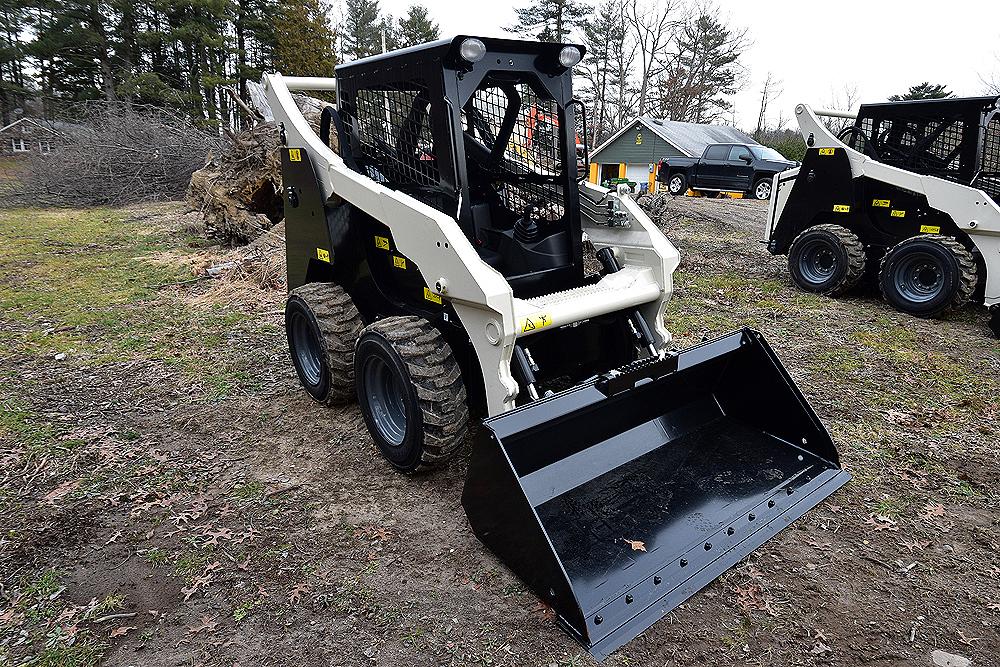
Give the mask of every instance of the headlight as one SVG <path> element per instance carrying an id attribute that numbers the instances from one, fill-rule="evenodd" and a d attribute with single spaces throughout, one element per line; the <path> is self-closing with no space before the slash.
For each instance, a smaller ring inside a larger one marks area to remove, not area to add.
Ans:
<path id="1" fill-rule="evenodd" d="M 485 57 L 486 51 L 485 45 L 480 39 L 472 38 L 467 38 L 461 43 L 459 49 L 459 54 L 462 59 L 470 63 L 476 63 L 480 61 Z"/>
<path id="2" fill-rule="evenodd" d="M 571 46 L 562 47 L 558 57 L 558 61 L 560 65 L 566 68 L 570 68 L 579 63 L 582 57 L 582 53 L 577 47 Z"/>

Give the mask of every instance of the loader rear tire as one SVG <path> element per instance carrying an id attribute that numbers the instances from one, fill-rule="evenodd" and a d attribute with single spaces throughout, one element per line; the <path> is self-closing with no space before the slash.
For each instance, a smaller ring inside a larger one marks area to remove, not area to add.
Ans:
<path id="1" fill-rule="evenodd" d="M 363 328 L 362 319 L 350 296 L 338 284 L 317 282 L 298 287 L 289 294 L 285 309 L 285 323 L 290 352 L 300 381 L 310 396 L 322 404 L 330 406 L 349 403 L 355 396 L 354 355 L 355 343 Z"/>
<path id="2" fill-rule="evenodd" d="M 381 454 L 399 471 L 412 472 L 441 465 L 454 455 L 467 439 L 469 431 L 469 415 L 466 390 L 459 366 L 450 347 L 440 332 L 424 319 L 413 316 L 395 316 L 378 321 L 365 328 L 358 340 L 354 356 L 358 400 L 368 429 Z"/>
<path id="3" fill-rule="evenodd" d="M 867 258 L 864 245 L 856 234 L 842 226 L 831 224 L 821 224 L 806 229 L 795 238 L 789 250 L 788 259 L 789 270 L 794 283 L 802 290 L 831 296 L 839 296 L 854 288 L 864 276 Z"/>
<path id="4" fill-rule="evenodd" d="M 977 265 L 970 251 L 952 237 L 941 235 L 922 235 L 909 238 L 893 246 L 882 259 L 879 277 L 879 282 L 882 293 L 888 303 L 898 310 L 920 317 L 933 318 L 959 308 L 967 303 L 975 291 L 978 282 Z"/>

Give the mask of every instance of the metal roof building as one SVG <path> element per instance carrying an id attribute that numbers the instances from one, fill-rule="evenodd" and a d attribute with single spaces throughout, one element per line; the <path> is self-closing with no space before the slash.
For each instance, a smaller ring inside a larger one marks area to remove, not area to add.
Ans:
<path id="1" fill-rule="evenodd" d="M 758 144 L 750 136 L 730 126 L 702 124 L 663 120 L 643 116 L 626 125 L 604 142 L 591 153 L 591 168 L 590 181 L 595 182 L 604 182 L 611 178 L 624 177 L 641 185 L 646 182 L 651 190 L 655 179 L 655 165 L 664 157 L 677 156 L 700 157 L 707 145 L 718 143 L 733 143 Z"/>

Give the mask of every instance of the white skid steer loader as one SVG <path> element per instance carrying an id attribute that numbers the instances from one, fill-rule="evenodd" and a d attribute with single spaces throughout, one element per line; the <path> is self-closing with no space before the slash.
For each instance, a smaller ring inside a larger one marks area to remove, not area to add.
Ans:
<path id="1" fill-rule="evenodd" d="M 289 290 L 285 319 L 291 353 L 300 381 L 313 399 L 330 405 L 357 397 L 374 444 L 390 464 L 406 473 L 443 463 L 476 431 L 462 502 L 474 533 L 554 609 L 563 627 L 600 658 L 638 634 L 848 481 L 829 435 L 759 332 L 744 329 L 680 352 L 671 351 L 664 318 L 679 254 L 628 195 L 578 181 L 576 112 L 584 107 L 572 97 L 571 69 L 583 56 L 582 46 L 461 36 L 341 65 L 334 80 L 265 76 L 266 99 L 283 135 L 283 170 Z M 319 135 L 314 133 L 291 98 L 294 90 L 336 91 L 337 103 L 324 109 Z M 592 244 L 603 271 L 589 276 L 584 267 L 584 246 Z"/>
<path id="2" fill-rule="evenodd" d="M 876 275 L 883 297 L 896 309 L 921 317 L 937 317 L 971 301 L 983 303 L 991 312 L 990 329 L 1000 338 L 1000 114 L 996 97 L 895 102 L 863 105 L 857 115 L 813 109 L 802 103 L 794 110 L 808 148 L 801 167 L 776 175 L 764 240 L 772 254 L 787 254 L 792 280 L 803 290 L 836 296 L 853 289 L 867 274 Z M 824 115 L 855 120 L 837 136 L 819 120 Z"/>

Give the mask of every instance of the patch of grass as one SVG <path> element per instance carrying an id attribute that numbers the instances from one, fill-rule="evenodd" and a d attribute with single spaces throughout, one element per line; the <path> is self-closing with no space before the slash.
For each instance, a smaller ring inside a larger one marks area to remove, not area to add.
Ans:
<path id="1" fill-rule="evenodd" d="M 163 565 L 168 561 L 169 557 L 166 551 L 158 547 L 153 547 L 145 552 L 142 557 L 148 563 L 155 568 Z"/>
<path id="2" fill-rule="evenodd" d="M 202 571 L 209 558 L 208 554 L 197 552 L 188 552 L 179 555 L 174 561 L 173 568 L 175 574 L 189 580 L 196 574 Z"/>
<path id="3" fill-rule="evenodd" d="M 257 501 L 263 499 L 265 495 L 265 485 L 261 482 L 257 480 L 252 480 L 247 482 L 237 483 L 232 490 L 232 494 L 234 498 L 247 502 Z"/>
<path id="4" fill-rule="evenodd" d="M 79 632 L 73 644 L 59 644 L 45 647 L 35 658 L 28 663 L 33 667 L 92 667 L 98 665 L 103 657 L 104 645 L 93 640 L 89 635 L 81 638 Z"/>
<path id="5" fill-rule="evenodd" d="M 146 221 L 129 219 L 125 213 L 106 210 L 16 210 L 0 212 L 0 358 L 18 356 L 50 358 L 59 353 L 68 353 L 67 361 L 52 363 L 103 364 L 137 360 L 153 360 L 177 367 L 186 377 L 204 382 L 212 399 L 231 395 L 235 388 L 253 384 L 252 361 L 238 355 L 213 354 L 213 364 L 205 364 L 206 352 L 225 349 L 234 336 L 255 337 L 255 326 L 246 312 L 219 305 L 197 308 L 161 294 L 160 287 L 191 279 L 191 269 L 181 262 L 188 249 L 176 250 L 177 238 Z"/>

